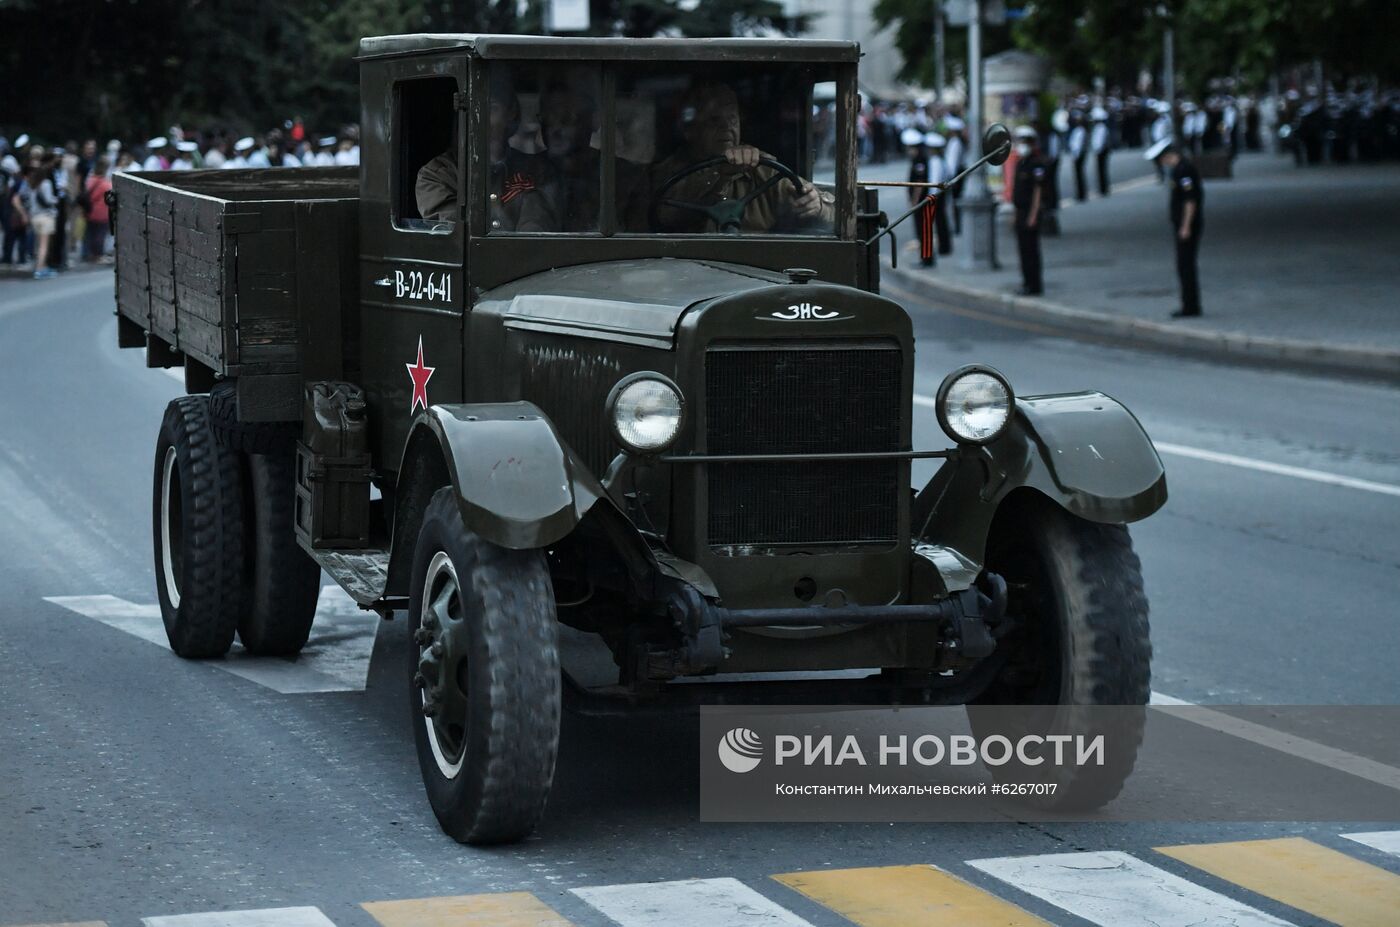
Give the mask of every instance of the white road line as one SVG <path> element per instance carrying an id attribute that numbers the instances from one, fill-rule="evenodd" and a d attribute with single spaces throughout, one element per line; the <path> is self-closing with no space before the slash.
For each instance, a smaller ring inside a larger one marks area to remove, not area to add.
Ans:
<path id="1" fill-rule="evenodd" d="M 1228 735 L 1354 776 L 1388 788 L 1400 790 L 1400 769 L 1336 748 L 1154 691 L 1151 695 L 1149 704 L 1169 715 Z"/>
<path id="2" fill-rule="evenodd" d="M 1158 452 L 1305 480 L 1387 495 L 1400 497 L 1400 486 L 1359 479 L 1311 469 L 1275 463 L 1187 446 L 1161 442 L 1154 442 Z"/>
<path id="3" fill-rule="evenodd" d="M 294 661 L 277 658 L 249 656 L 237 643 L 223 661 L 209 661 L 209 665 L 283 694 L 302 694 L 364 690 L 374 641 L 380 619 L 374 613 L 361 611 L 343 590 L 335 586 L 323 587 L 311 636 L 301 655 Z M 45 597 L 52 603 L 166 649 L 169 647 L 158 605 L 133 603 L 110 595 Z"/>
<path id="4" fill-rule="evenodd" d="M 1400 831 L 1386 831 L 1382 832 L 1372 832 L 1341 835 L 1346 838 L 1358 842 L 1394 856 L 1400 856 Z"/>
<path id="5" fill-rule="evenodd" d="M 1278 927 L 1289 923 L 1121 852 L 1113 851 L 996 858 L 969 861 L 969 865 L 1087 921 L 1106 927 Z"/>
<path id="6" fill-rule="evenodd" d="M 1391 496 L 1400 497 L 1400 485 L 1390 484 L 1355 478 L 1313 469 L 1274 463 L 1267 461 L 1178 444 L 1153 441 L 1158 453 L 1178 456 L 1278 475 Z M 933 408 L 937 406 L 935 398 L 917 394 L 913 398 L 916 405 Z"/>
<path id="7" fill-rule="evenodd" d="M 573 893 L 623 927 L 753 927 L 811 927 L 810 923 L 777 904 L 735 878 L 718 878 L 615 885 L 573 889 Z"/>
<path id="8" fill-rule="evenodd" d="M 145 927 L 335 927 L 334 923 L 316 907 L 289 907 L 283 908 L 160 916 L 141 918 Z"/>

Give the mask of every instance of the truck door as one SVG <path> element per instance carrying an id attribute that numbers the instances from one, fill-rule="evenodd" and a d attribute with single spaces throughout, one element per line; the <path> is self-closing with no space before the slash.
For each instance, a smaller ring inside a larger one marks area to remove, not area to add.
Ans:
<path id="1" fill-rule="evenodd" d="M 430 405 L 461 401 L 463 395 L 464 263 L 466 231 L 461 205 L 463 201 L 467 79 L 467 57 L 460 53 L 455 56 L 420 56 L 365 63 L 362 77 L 363 100 L 361 229 L 361 381 L 369 404 L 372 448 L 378 470 L 396 468 L 411 422 Z"/>

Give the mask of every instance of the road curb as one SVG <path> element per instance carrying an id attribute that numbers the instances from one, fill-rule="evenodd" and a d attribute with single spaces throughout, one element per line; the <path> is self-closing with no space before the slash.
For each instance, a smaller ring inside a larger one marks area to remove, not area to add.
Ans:
<path id="1" fill-rule="evenodd" d="M 1070 336 L 1118 339 L 1137 346 L 1188 352 L 1221 359 L 1287 367 L 1312 372 L 1340 373 L 1400 383 L 1400 352 L 1252 335 L 1247 333 L 1191 330 L 1179 327 L 1190 322 L 1170 324 L 1090 311 L 1043 300 L 967 286 L 903 270 L 884 267 L 881 272 L 892 282 L 922 296 L 944 301 L 955 301 L 992 315 L 1042 324 Z"/>

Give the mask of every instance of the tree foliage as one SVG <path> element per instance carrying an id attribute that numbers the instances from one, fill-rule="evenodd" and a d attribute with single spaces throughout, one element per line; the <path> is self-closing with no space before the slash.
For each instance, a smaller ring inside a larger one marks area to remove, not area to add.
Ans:
<path id="1" fill-rule="evenodd" d="M 239 134 L 268 128 L 300 114 L 318 132 L 358 119 L 358 77 L 353 55 L 362 36 L 415 32 L 539 33 L 543 24 L 543 0 L 412 0 L 173 0 L 0 0 L 0 87 L 6 92 L 0 128 L 12 136 L 24 131 L 48 141 L 90 136 L 144 139 L 177 124 L 200 127 L 217 126 Z M 801 29 L 803 21 L 785 19 L 778 0 L 591 0 L 593 34 L 712 36 Z"/>
<path id="2" fill-rule="evenodd" d="M 1012 42 L 1048 57 L 1061 75 L 1086 85 L 1099 76 L 1111 85 L 1132 86 L 1141 68 L 1160 73 L 1163 31 L 1170 25 L 1175 31 L 1176 66 L 1186 90 L 1199 93 L 1212 78 L 1236 76 L 1258 84 L 1280 70 L 1317 61 L 1335 78 L 1373 77 L 1392 82 L 1400 79 L 1400 54 L 1395 51 L 1395 37 L 1400 34 L 1400 3 L 1395 0 L 1012 0 L 1006 5 L 1023 14 L 1010 29 L 984 28 L 984 54 L 994 54 Z M 876 0 L 876 21 L 896 27 L 897 44 L 906 61 L 902 77 L 926 85 L 932 85 L 934 0 Z M 965 61 L 965 29 L 948 29 L 947 61 Z"/>

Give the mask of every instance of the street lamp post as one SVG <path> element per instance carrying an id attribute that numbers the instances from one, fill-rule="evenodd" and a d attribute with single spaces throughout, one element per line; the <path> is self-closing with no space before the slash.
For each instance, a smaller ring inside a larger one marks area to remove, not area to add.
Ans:
<path id="1" fill-rule="evenodd" d="M 998 269 L 995 242 L 995 216 L 996 204 L 989 194 L 985 181 L 980 177 L 970 178 L 969 187 L 961 202 L 966 220 L 967 247 L 963 249 L 963 263 L 966 268 L 977 270 Z M 982 156 L 982 137 L 984 125 L 981 40 L 982 0 L 971 0 L 968 28 L 968 74 L 967 78 L 968 114 L 968 144 L 973 162 Z"/>

